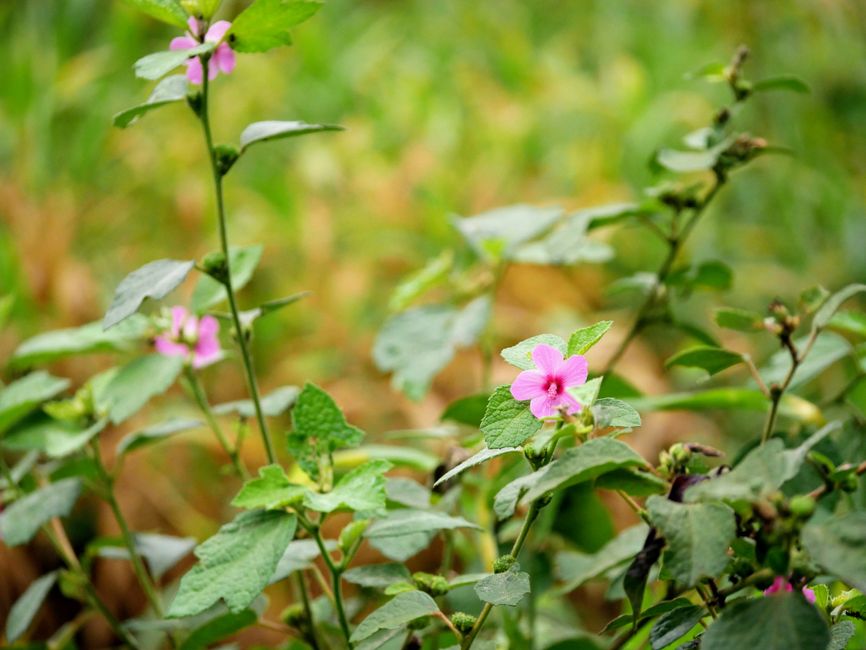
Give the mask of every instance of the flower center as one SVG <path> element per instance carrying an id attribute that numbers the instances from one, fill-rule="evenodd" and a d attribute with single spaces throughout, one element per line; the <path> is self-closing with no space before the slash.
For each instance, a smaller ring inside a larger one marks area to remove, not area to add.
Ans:
<path id="1" fill-rule="evenodd" d="M 546 389 L 549 399 L 553 399 L 561 395 L 563 391 L 562 381 L 557 377 L 549 377 L 547 382 Z"/>

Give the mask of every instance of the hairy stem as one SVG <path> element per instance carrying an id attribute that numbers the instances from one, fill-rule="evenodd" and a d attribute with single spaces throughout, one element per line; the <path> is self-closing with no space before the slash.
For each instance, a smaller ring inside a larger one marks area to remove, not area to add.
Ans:
<path id="1" fill-rule="evenodd" d="M 200 117 L 210 160 L 214 183 L 221 248 L 226 264 L 226 277 L 225 286 L 236 335 L 243 362 L 248 388 L 254 407 L 260 431 L 269 463 L 276 463 L 276 458 L 262 409 L 259 391 L 253 365 L 251 353 L 242 327 L 231 277 L 227 224 L 224 202 L 222 182 L 223 174 L 219 167 L 210 125 L 208 101 L 209 97 L 208 62 L 207 55 L 201 57 L 204 72 L 203 79 L 203 88 L 201 98 Z"/>

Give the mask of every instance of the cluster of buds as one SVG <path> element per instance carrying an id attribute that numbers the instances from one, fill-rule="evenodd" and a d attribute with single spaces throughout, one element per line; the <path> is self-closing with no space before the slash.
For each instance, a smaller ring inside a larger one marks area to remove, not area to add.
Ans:
<path id="1" fill-rule="evenodd" d="M 417 589 L 426 593 L 435 598 L 446 594 L 451 589 L 447 579 L 439 575 L 422 572 L 417 572 L 412 575 L 412 581 Z"/>
<path id="2" fill-rule="evenodd" d="M 769 314 L 763 321 L 763 327 L 769 332 L 780 339 L 783 343 L 790 340 L 793 334 L 799 326 L 800 322 L 800 317 L 796 314 L 792 314 L 788 308 L 780 300 L 775 300 L 770 305 L 768 310 Z"/>

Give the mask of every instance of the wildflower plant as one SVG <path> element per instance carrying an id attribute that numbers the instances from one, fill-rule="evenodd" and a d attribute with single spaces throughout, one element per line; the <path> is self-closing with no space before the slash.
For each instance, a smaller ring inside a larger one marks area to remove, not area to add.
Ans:
<path id="1" fill-rule="evenodd" d="M 147 101 L 114 116 L 122 129 L 166 104 L 186 105 L 201 127 L 207 171 L 212 175 L 219 248 L 199 260 L 159 259 L 130 272 L 120 283 L 102 322 L 36 336 L 22 343 L 8 363 L 13 378 L 0 392 L 1 541 L 13 548 L 44 534 L 65 566 L 35 580 L 10 610 L 4 633 L 8 644 L 22 644 L 38 611 L 54 587 L 106 621 L 124 648 L 208 648 L 255 624 L 283 634 L 279 647 L 324 649 L 534 647 L 825 650 L 862 647 L 866 575 L 866 523 L 861 476 L 866 470 L 863 350 L 866 314 L 842 307 L 866 289 L 858 283 L 831 293 L 816 286 L 793 302 L 774 301 L 765 314 L 721 306 L 714 314 L 716 326 L 773 339 L 781 349 L 763 364 L 720 342 L 717 331 L 681 320 L 676 305 L 695 291 L 729 289 L 733 271 L 719 261 L 686 262 L 686 241 L 734 174 L 760 156 L 785 151 L 735 128 L 740 107 L 760 92 L 805 89 L 791 76 L 751 82 L 743 74 L 748 51 L 741 49 L 729 64 L 708 66 L 695 76 L 727 85 L 732 98 L 707 127 L 686 136 L 684 150 L 661 149 L 652 164 L 665 179 L 636 202 L 575 211 L 518 205 L 452 221 L 462 245 L 444 252 L 396 288 L 372 357 L 408 396 L 419 399 L 459 349 L 479 345 L 484 363 L 479 393 L 451 403 L 442 415 L 452 450 L 435 458 L 425 440 L 416 448 L 369 444 L 328 393 L 312 383 L 260 392 L 250 343 L 259 319 L 298 300 L 298 293 L 243 310 L 239 293 L 254 273 L 263 249 L 230 245 L 231 218 L 222 189 L 235 163 L 258 143 L 338 130 L 337 126 L 282 120 L 255 121 L 240 133 L 238 146 L 213 141 L 211 83 L 230 83 L 236 57 L 291 44 L 289 31 L 314 15 L 321 5 L 311 0 L 255 0 L 230 21 L 217 19 L 220 0 L 128 0 L 132 5 L 182 31 L 164 51 L 145 56 L 134 64 L 137 77 L 157 82 Z M 497 291 L 509 266 L 522 264 L 564 267 L 605 262 L 614 252 L 594 232 L 630 223 L 661 239 L 667 251 L 657 271 L 623 283 L 639 293 L 636 313 L 620 326 L 607 319 L 574 330 L 566 337 L 543 332 L 500 350 L 512 370 L 509 384 L 492 386 Z M 235 516 L 202 541 L 134 530 L 113 489 L 129 456 L 203 426 L 214 434 L 236 487 Z M 642 412 L 739 410 L 753 414 L 746 447 L 736 454 L 683 440 L 649 460 L 623 439 L 639 440 Z M 660 325 L 681 348 L 666 366 L 695 369 L 709 376 L 738 368 L 745 386 L 719 385 L 678 393 L 645 396 L 618 372 L 631 344 Z M 100 556 L 128 559 L 148 606 L 125 622 L 94 588 L 92 566 Z M 107 455 L 103 433 L 123 424 L 179 381 L 199 415 L 159 421 L 130 433 Z M 573 513 L 600 507 L 602 492 L 633 509 L 634 523 L 591 550 L 581 547 Z M 93 540 L 80 552 L 71 544 L 64 523 L 85 491 L 106 502 L 121 534 Z M 604 598 L 621 613 L 603 627 L 589 628 L 578 619 L 565 596 L 592 581 L 605 581 Z M 59 359 L 94 352 L 115 352 L 121 362 L 76 386 L 37 367 Z M 226 371 L 238 359 L 248 390 L 245 399 L 212 406 L 199 374 Z M 148 313 L 145 303 L 164 300 L 192 275 L 198 276 L 190 303 Z M 250 471 L 241 452 L 252 427 L 268 462 Z M 433 547 L 439 556 L 436 572 L 410 571 L 411 558 Z M 69 647 L 86 614 L 60 629 L 46 647 Z M 844 379 L 829 398 L 811 386 L 831 368 Z M 293 602 L 275 621 L 267 595 L 289 591 Z M 605 363 L 599 363 L 597 343 L 615 334 L 618 342 Z M 196 560 L 176 583 L 165 576 L 191 553 Z M 287 412 L 292 423 L 288 432 L 272 426 Z M 360 549 L 375 551 L 380 560 L 362 563 Z"/>

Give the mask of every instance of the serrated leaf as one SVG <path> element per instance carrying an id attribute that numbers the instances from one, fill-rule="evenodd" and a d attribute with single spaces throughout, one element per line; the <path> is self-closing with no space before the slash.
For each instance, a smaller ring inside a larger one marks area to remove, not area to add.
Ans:
<path id="1" fill-rule="evenodd" d="M 56 396 L 67 388 L 70 383 L 68 379 L 55 377 L 43 371 L 37 371 L 23 377 L 0 389 L 0 433 L 2 433 L 33 411 L 43 402 Z"/>
<path id="2" fill-rule="evenodd" d="M 790 75 L 783 75 L 765 79 L 752 83 L 752 92 L 761 92 L 781 90 L 807 94 L 810 92 L 809 86 L 800 78 Z"/>
<path id="3" fill-rule="evenodd" d="M 177 0 L 123 0 L 128 4 L 136 8 L 154 18 L 163 22 L 185 29 L 187 28 L 187 14 Z"/>
<path id="4" fill-rule="evenodd" d="M 171 357 L 155 354 L 135 359 L 120 369 L 109 382 L 100 396 L 98 408 L 106 410 L 112 423 L 119 424 L 141 409 L 151 398 L 164 392 L 172 386 L 183 368 L 184 360 L 179 357 Z"/>
<path id="5" fill-rule="evenodd" d="M 559 350 L 565 356 L 567 348 L 565 341 L 561 338 L 552 334 L 543 334 L 534 336 L 508 348 L 502 350 L 501 355 L 504 360 L 510 364 L 522 370 L 527 370 L 536 369 L 532 358 L 532 352 L 538 344 L 543 344 L 549 345 Z"/>
<path id="6" fill-rule="evenodd" d="M 641 426 L 641 419 L 639 413 L 629 404 L 621 400 L 613 398 L 602 398 L 597 400 L 592 404 L 591 409 L 594 419 L 596 429 L 604 429 L 609 428 L 629 430 Z"/>
<path id="7" fill-rule="evenodd" d="M 2 514 L 0 521 L 0 537 L 7 546 L 12 547 L 27 543 L 33 538 L 41 527 L 55 517 L 64 517 L 68 515 L 78 498 L 82 485 L 78 479 L 69 478 L 46 485 L 14 501 Z"/>
<path id="8" fill-rule="evenodd" d="M 742 354 L 721 348 L 706 346 L 697 346 L 682 351 L 669 358 L 665 363 L 666 367 L 678 366 L 700 368 L 704 370 L 711 376 L 744 361 Z"/>
<path id="9" fill-rule="evenodd" d="M 479 599 L 486 603 L 516 607 L 531 590 L 529 573 L 513 569 L 505 572 L 490 575 L 478 581 L 474 586 L 474 590 Z"/>
<path id="10" fill-rule="evenodd" d="M 718 308 L 714 314 L 714 321 L 720 327 L 744 332 L 759 331 L 762 327 L 762 317 L 758 313 L 741 309 L 729 308 Z"/>
<path id="11" fill-rule="evenodd" d="M 357 446 L 363 438 L 364 432 L 358 428 L 348 424 L 342 412 L 331 397 L 324 390 L 308 382 L 299 395 L 292 411 L 293 431 L 288 434 L 288 445 L 290 451 L 303 470 L 314 479 L 319 479 L 319 458 L 324 455 L 331 454 L 339 448 Z"/>
<path id="12" fill-rule="evenodd" d="M 523 448 L 517 447 L 503 447 L 505 448 L 491 449 L 486 448 L 481 450 L 472 456 L 451 469 L 439 478 L 434 484 L 434 488 L 460 474 L 465 470 L 483 463 L 491 459 L 508 453 L 521 452 Z"/>
<path id="13" fill-rule="evenodd" d="M 296 515 L 278 511 L 251 511 L 241 513 L 231 522 L 221 527 L 218 533 L 195 549 L 199 562 L 182 579 L 177 593 L 168 612 L 169 617 L 193 616 L 205 611 L 222 599 L 230 611 L 237 613 L 248 607 L 267 585 L 294 534 L 296 526 Z"/>
<path id="14" fill-rule="evenodd" d="M 252 609 L 246 609 L 236 613 L 228 612 L 213 618 L 194 630 L 184 641 L 180 646 L 178 650 L 204 650 L 219 641 L 238 632 L 239 631 L 256 623 L 259 617 Z"/>
<path id="15" fill-rule="evenodd" d="M 244 247 L 230 247 L 229 254 L 229 263 L 231 274 L 231 280 L 234 291 L 238 291 L 247 285 L 252 278 L 253 274 L 261 259 L 263 248 L 260 244 Z M 197 283 L 192 296 L 191 303 L 192 310 L 200 313 L 227 299 L 225 287 L 210 276 L 202 275 Z"/>
<path id="16" fill-rule="evenodd" d="M 260 405 L 265 416 L 272 417 L 278 417 L 290 409 L 295 403 L 300 392 L 298 386 L 280 386 L 260 398 Z M 241 418 L 250 419 L 256 416 L 255 407 L 251 399 L 222 403 L 213 407 L 213 413 L 220 415 L 225 415 L 233 413 L 237 413 Z"/>
<path id="17" fill-rule="evenodd" d="M 153 110 L 172 103 L 186 100 L 188 91 L 188 83 L 185 75 L 173 75 L 160 81 L 145 102 L 115 114 L 113 121 L 113 125 L 120 128 L 125 128 L 131 125 L 140 117 Z"/>
<path id="18" fill-rule="evenodd" d="M 594 325 L 576 330 L 569 338 L 566 357 L 570 357 L 574 355 L 583 355 L 596 344 L 613 325 L 613 321 L 600 321 Z"/>
<path id="19" fill-rule="evenodd" d="M 530 475 L 533 479 L 527 492 L 520 501 L 529 502 L 549 492 L 591 480 L 605 473 L 618 469 L 646 466 L 646 461 L 626 444 L 612 438 L 598 438 L 590 440 L 581 446 L 567 450 L 562 456 Z"/>
<path id="20" fill-rule="evenodd" d="M 94 322 L 79 327 L 52 331 L 43 333 L 26 340 L 17 347 L 9 361 L 10 368 L 20 368 L 45 363 L 70 356 L 101 352 L 121 351 L 129 348 L 132 343 L 143 339 L 149 326 L 148 320 L 141 315 L 129 319 L 108 331 L 104 331 L 101 322 Z"/>
<path id="21" fill-rule="evenodd" d="M 691 630 L 694 626 L 698 624 L 705 614 L 704 608 L 694 605 L 686 605 L 664 613 L 654 625 L 650 632 L 650 639 L 652 650 L 661 650 L 679 639 Z"/>
<path id="22" fill-rule="evenodd" d="M 338 481 L 331 492 L 325 493 L 317 493 L 310 490 L 306 491 L 304 497 L 304 506 L 309 509 L 325 513 L 329 513 L 343 508 L 355 511 L 367 511 L 376 512 L 385 510 L 386 500 L 386 480 L 383 474 L 393 467 L 390 462 L 383 460 L 373 460 L 351 471 Z"/>
<path id="23" fill-rule="evenodd" d="M 830 641 L 830 633 L 827 625 L 814 607 L 809 604 L 800 593 L 790 592 L 755 599 L 741 600 L 727 606 L 718 618 L 702 636 L 701 650 L 742 650 L 746 648 L 759 648 L 763 650 L 813 650 L 826 648 Z"/>
<path id="24" fill-rule="evenodd" d="M 153 425 L 125 436 L 118 444 L 116 451 L 118 456 L 123 455 L 149 445 L 158 443 L 167 438 L 181 432 L 201 427 L 204 423 L 200 420 L 183 418 L 174 418 L 159 424 Z"/>
<path id="25" fill-rule="evenodd" d="M 357 627 L 350 637 L 350 642 L 354 644 L 366 639 L 379 631 L 399 628 L 419 618 L 435 614 L 440 611 L 438 606 L 431 596 L 421 591 L 409 591 L 397 595 L 384 605 L 367 616 Z"/>
<path id="26" fill-rule="evenodd" d="M 564 583 L 561 591 L 569 592 L 581 586 L 588 581 L 601 576 L 631 559 L 641 550 L 649 528 L 644 524 L 638 524 L 623 531 L 594 553 L 586 553 L 575 551 L 561 551 L 555 555 L 555 576 Z"/>
<path id="27" fill-rule="evenodd" d="M 727 549 L 735 536 L 736 528 L 733 509 L 721 503 L 695 504 L 681 504 L 659 496 L 652 496 L 645 502 L 652 521 L 664 537 L 667 543 L 664 555 L 664 565 L 676 581 L 683 586 L 692 587 L 704 578 L 714 578 L 724 570 L 728 563 Z"/>
<path id="28" fill-rule="evenodd" d="M 393 511 L 383 518 L 375 521 L 368 527 L 364 534 L 364 538 L 373 539 L 387 537 L 392 537 L 463 528 L 481 529 L 478 525 L 472 523 L 461 517 L 452 516 L 436 511 L 403 509 Z"/>
<path id="29" fill-rule="evenodd" d="M 232 505 L 239 508 L 252 509 L 278 509 L 301 500 L 307 489 L 303 486 L 291 483 L 280 465 L 274 464 L 260 468 L 258 477 L 247 480 L 236 497 L 232 500 Z"/>
<path id="30" fill-rule="evenodd" d="M 102 322 L 103 329 L 108 329 L 132 315 L 138 310 L 145 299 L 162 299 L 181 284 L 194 266 L 194 262 L 164 259 L 148 263 L 126 276 L 117 287 L 111 304 Z"/>
<path id="31" fill-rule="evenodd" d="M 53 571 L 38 578 L 31 583 L 23 594 L 14 603 L 8 613 L 8 617 L 6 621 L 6 638 L 9 643 L 15 643 L 28 629 L 57 579 L 57 572 Z"/>
<path id="32" fill-rule="evenodd" d="M 134 70 L 137 77 L 150 80 L 159 79 L 181 65 L 189 58 L 209 53 L 215 49 L 216 43 L 206 42 L 188 49 L 163 51 L 150 54 L 138 59 L 134 64 Z"/>
<path id="33" fill-rule="evenodd" d="M 847 513 L 834 515 L 822 521 L 810 521 L 804 528 L 802 534 L 802 542 L 814 562 L 844 582 L 862 591 L 866 591 L 866 513 L 859 510 Z"/>
<path id="34" fill-rule="evenodd" d="M 250 146 L 257 143 L 299 136 L 307 134 L 328 131 L 340 131 L 344 128 L 338 125 L 312 124 L 300 121 L 261 121 L 249 124 L 242 132 L 240 136 L 240 149 L 242 153 Z"/>
<path id="35" fill-rule="evenodd" d="M 518 446 L 527 440 L 541 428 L 542 424 L 530 411 L 527 403 L 515 400 L 511 394 L 510 386 L 499 386 L 490 397 L 480 428 L 489 449 L 499 449 Z"/>
<path id="36" fill-rule="evenodd" d="M 288 30 L 303 22 L 314 15 L 323 6 L 319 0 L 256 0 L 236 17 L 227 36 L 233 49 L 239 52 L 263 52 L 276 47 L 293 43 Z"/>
<path id="37" fill-rule="evenodd" d="M 366 565 L 350 569 L 343 574 L 343 578 L 349 582 L 364 587 L 382 589 L 398 582 L 411 580 L 411 575 L 404 565 L 397 563 L 383 563 Z"/>

